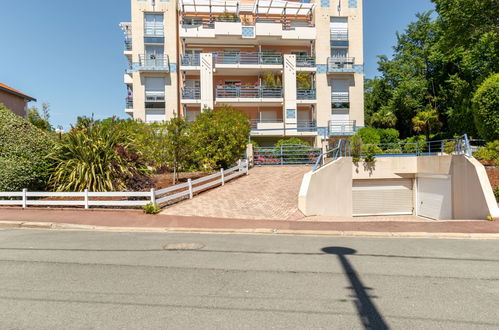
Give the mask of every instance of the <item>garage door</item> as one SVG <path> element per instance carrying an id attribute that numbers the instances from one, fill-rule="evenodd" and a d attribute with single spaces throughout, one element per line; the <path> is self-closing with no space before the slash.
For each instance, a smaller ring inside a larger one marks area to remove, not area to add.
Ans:
<path id="1" fill-rule="evenodd" d="M 353 185 L 353 216 L 359 216 L 382 215 L 408 215 L 413 214 L 413 179 L 374 179 L 372 180 L 354 180 Z"/>
<path id="2" fill-rule="evenodd" d="M 418 177 L 418 195 L 417 202 L 418 204 L 417 215 L 438 220 L 445 220 L 452 219 L 452 200 L 451 181 L 450 176 L 442 175 L 437 175 L 431 176 Z"/>

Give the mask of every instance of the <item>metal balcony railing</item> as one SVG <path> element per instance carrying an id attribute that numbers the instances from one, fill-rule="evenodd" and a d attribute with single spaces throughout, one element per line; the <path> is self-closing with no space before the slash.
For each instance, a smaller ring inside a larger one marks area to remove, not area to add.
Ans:
<path id="1" fill-rule="evenodd" d="M 330 37 L 332 41 L 348 41 L 348 30 L 338 29 L 331 29 L 330 32 Z"/>
<path id="2" fill-rule="evenodd" d="M 185 87 L 182 91 L 182 99 L 190 99 L 197 100 L 201 98 L 201 94 L 200 89 L 199 87 Z"/>
<path id="3" fill-rule="evenodd" d="M 165 100 L 165 92 L 157 91 L 146 91 L 145 94 L 145 101 L 148 102 L 164 102 Z"/>
<path id="4" fill-rule="evenodd" d="M 297 67 L 315 67 L 316 65 L 316 60 L 315 56 L 297 56 L 296 59 L 296 63 Z"/>
<path id="5" fill-rule="evenodd" d="M 133 109 L 133 97 L 131 96 L 127 96 L 125 102 L 126 100 L 126 109 Z"/>
<path id="6" fill-rule="evenodd" d="M 297 99 L 300 100 L 311 100 L 316 99 L 316 90 L 315 88 L 307 89 L 299 89 L 301 88 L 297 89 Z"/>
<path id="7" fill-rule="evenodd" d="M 356 121 L 354 120 L 346 120 L 342 121 L 334 120 L 330 120 L 328 124 L 329 131 L 329 135 L 333 135 L 350 134 L 354 133 L 356 130 Z"/>
<path id="8" fill-rule="evenodd" d="M 267 88 L 252 86 L 217 86 L 216 91 L 216 97 L 219 98 L 282 98 L 282 88 Z"/>
<path id="9" fill-rule="evenodd" d="M 298 131 L 304 132 L 312 132 L 317 131 L 317 124 L 315 120 L 299 120 L 298 119 L 297 124 Z"/>
<path id="10" fill-rule="evenodd" d="M 200 66 L 200 54 L 195 54 L 193 55 L 182 55 L 181 60 L 181 64 L 184 66 Z"/>
<path id="11" fill-rule="evenodd" d="M 352 69 L 354 64 L 355 58 L 353 57 L 332 57 L 328 58 L 328 68 L 331 69 Z"/>
<path id="12" fill-rule="evenodd" d="M 141 67 L 150 68 L 165 68 L 169 71 L 169 60 L 168 55 L 152 55 L 146 54 L 148 55 L 139 55 L 139 64 Z"/>
<path id="13" fill-rule="evenodd" d="M 283 61 L 282 54 L 278 53 L 247 52 L 218 52 L 214 54 L 214 60 L 216 64 L 229 64 L 270 65 L 282 65 Z"/>
<path id="14" fill-rule="evenodd" d="M 127 51 L 131 51 L 132 49 L 132 39 L 130 38 L 126 38 L 124 42 L 126 52 Z"/>
<path id="15" fill-rule="evenodd" d="M 333 104 L 340 103 L 349 103 L 349 93 L 347 92 L 332 92 L 331 95 L 331 101 Z"/>

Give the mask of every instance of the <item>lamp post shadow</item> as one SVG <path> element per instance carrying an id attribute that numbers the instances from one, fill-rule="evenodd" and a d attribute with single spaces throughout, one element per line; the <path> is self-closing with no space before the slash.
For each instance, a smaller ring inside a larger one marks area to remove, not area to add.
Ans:
<path id="1" fill-rule="evenodd" d="M 340 261 L 345 273 L 350 281 L 351 287 L 349 287 L 355 294 L 355 303 L 359 317 L 365 329 L 389 329 L 389 327 L 372 301 L 367 291 L 372 289 L 364 286 L 355 270 L 346 257 L 346 255 L 351 255 L 356 253 L 356 250 L 344 247 L 326 247 L 321 250 L 328 254 L 332 254 L 336 255 Z"/>

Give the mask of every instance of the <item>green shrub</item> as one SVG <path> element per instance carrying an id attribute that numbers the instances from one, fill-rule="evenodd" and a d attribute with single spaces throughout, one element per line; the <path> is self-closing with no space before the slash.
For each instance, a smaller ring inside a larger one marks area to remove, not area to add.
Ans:
<path id="1" fill-rule="evenodd" d="M 88 128 L 74 129 L 64 137 L 49 156 L 54 163 L 53 172 L 49 182 L 56 191 L 82 191 L 86 189 L 97 192 L 120 190 L 140 190 L 153 185 L 148 176 L 149 172 L 147 165 L 143 160 L 134 143 L 132 138 L 118 123 L 114 125 L 106 123 L 92 122 Z"/>
<path id="2" fill-rule="evenodd" d="M 355 135 L 350 138 L 350 145 L 351 153 L 353 160 L 354 164 L 360 161 L 362 144 L 362 139 L 359 135 Z"/>
<path id="3" fill-rule="evenodd" d="M 154 203 L 150 203 L 148 204 L 143 206 L 142 208 L 146 214 L 150 214 L 153 215 L 157 214 L 161 212 L 161 209 L 159 205 Z"/>
<path id="4" fill-rule="evenodd" d="M 453 140 L 445 142 L 444 147 L 444 152 L 449 155 L 454 153 L 456 146 L 456 141 Z"/>
<path id="5" fill-rule="evenodd" d="M 191 124 L 190 132 L 190 136 L 193 148 L 193 155 L 195 160 L 203 170 L 209 171 L 219 168 L 227 168 L 233 165 L 244 153 L 251 128 L 246 115 L 228 106 L 223 106 L 222 108 L 214 110 L 206 109 L 198 115 L 195 122 Z"/>
<path id="6" fill-rule="evenodd" d="M 393 143 L 394 144 L 399 142 L 399 135 L 400 135 L 398 130 L 391 128 L 387 128 L 385 129 L 377 129 L 377 131 L 380 137 L 380 143 L 385 144 Z"/>
<path id="7" fill-rule="evenodd" d="M 490 162 L 495 165 L 499 164 L 499 140 L 495 140 L 497 141 L 487 143 L 485 147 L 481 148 L 476 152 L 473 155 L 476 159 L 484 161 Z"/>
<path id="8" fill-rule="evenodd" d="M 53 148 L 54 144 L 53 137 L 44 131 L 37 128 L 21 117 L 14 114 L 0 103 L 0 191 L 19 191 L 25 188 L 32 190 L 45 190 L 49 176 L 50 161 L 45 157 Z"/>
<path id="9" fill-rule="evenodd" d="M 299 145 L 306 146 L 310 147 L 310 144 L 307 142 L 300 139 L 296 137 L 292 137 L 290 138 L 282 139 L 278 140 L 275 146 L 278 147 L 285 145 Z"/>
<path id="10" fill-rule="evenodd" d="M 375 156 L 380 153 L 381 150 L 375 145 L 371 145 L 373 144 L 369 145 L 362 146 L 365 147 L 365 151 L 363 153 L 364 157 L 364 161 L 367 163 L 374 163 L 375 161 Z"/>
<path id="11" fill-rule="evenodd" d="M 417 135 L 419 136 L 415 136 L 408 138 L 400 142 L 408 143 L 403 146 L 403 149 L 404 153 L 412 153 L 421 152 L 425 151 L 426 147 L 426 137 L 423 135 Z"/>
<path id="12" fill-rule="evenodd" d="M 368 127 L 363 127 L 355 134 L 360 136 L 364 144 L 379 144 L 381 139 L 378 131 L 376 128 Z"/>
<path id="13" fill-rule="evenodd" d="M 494 194 L 496 198 L 496 201 L 499 202 L 499 186 L 496 186 L 494 189 Z"/>
<path id="14" fill-rule="evenodd" d="M 476 126 L 481 137 L 490 141 L 499 139 L 499 73 L 495 73 L 486 80 L 483 83 L 477 90 L 473 98 L 473 113 Z"/>

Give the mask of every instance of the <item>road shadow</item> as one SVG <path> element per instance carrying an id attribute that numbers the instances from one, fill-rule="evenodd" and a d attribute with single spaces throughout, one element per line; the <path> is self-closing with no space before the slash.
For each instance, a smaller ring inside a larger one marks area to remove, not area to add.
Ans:
<path id="1" fill-rule="evenodd" d="M 390 329 L 378 310 L 372 301 L 370 296 L 367 292 L 367 290 L 372 290 L 372 288 L 366 287 L 362 282 L 355 270 L 348 260 L 346 256 L 356 254 L 356 250 L 344 247 L 326 247 L 321 250 L 325 253 L 336 255 L 338 258 L 350 282 L 351 286 L 350 288 L 355 295 L 355 303 L 359 317 L 365 329 Z"/>

